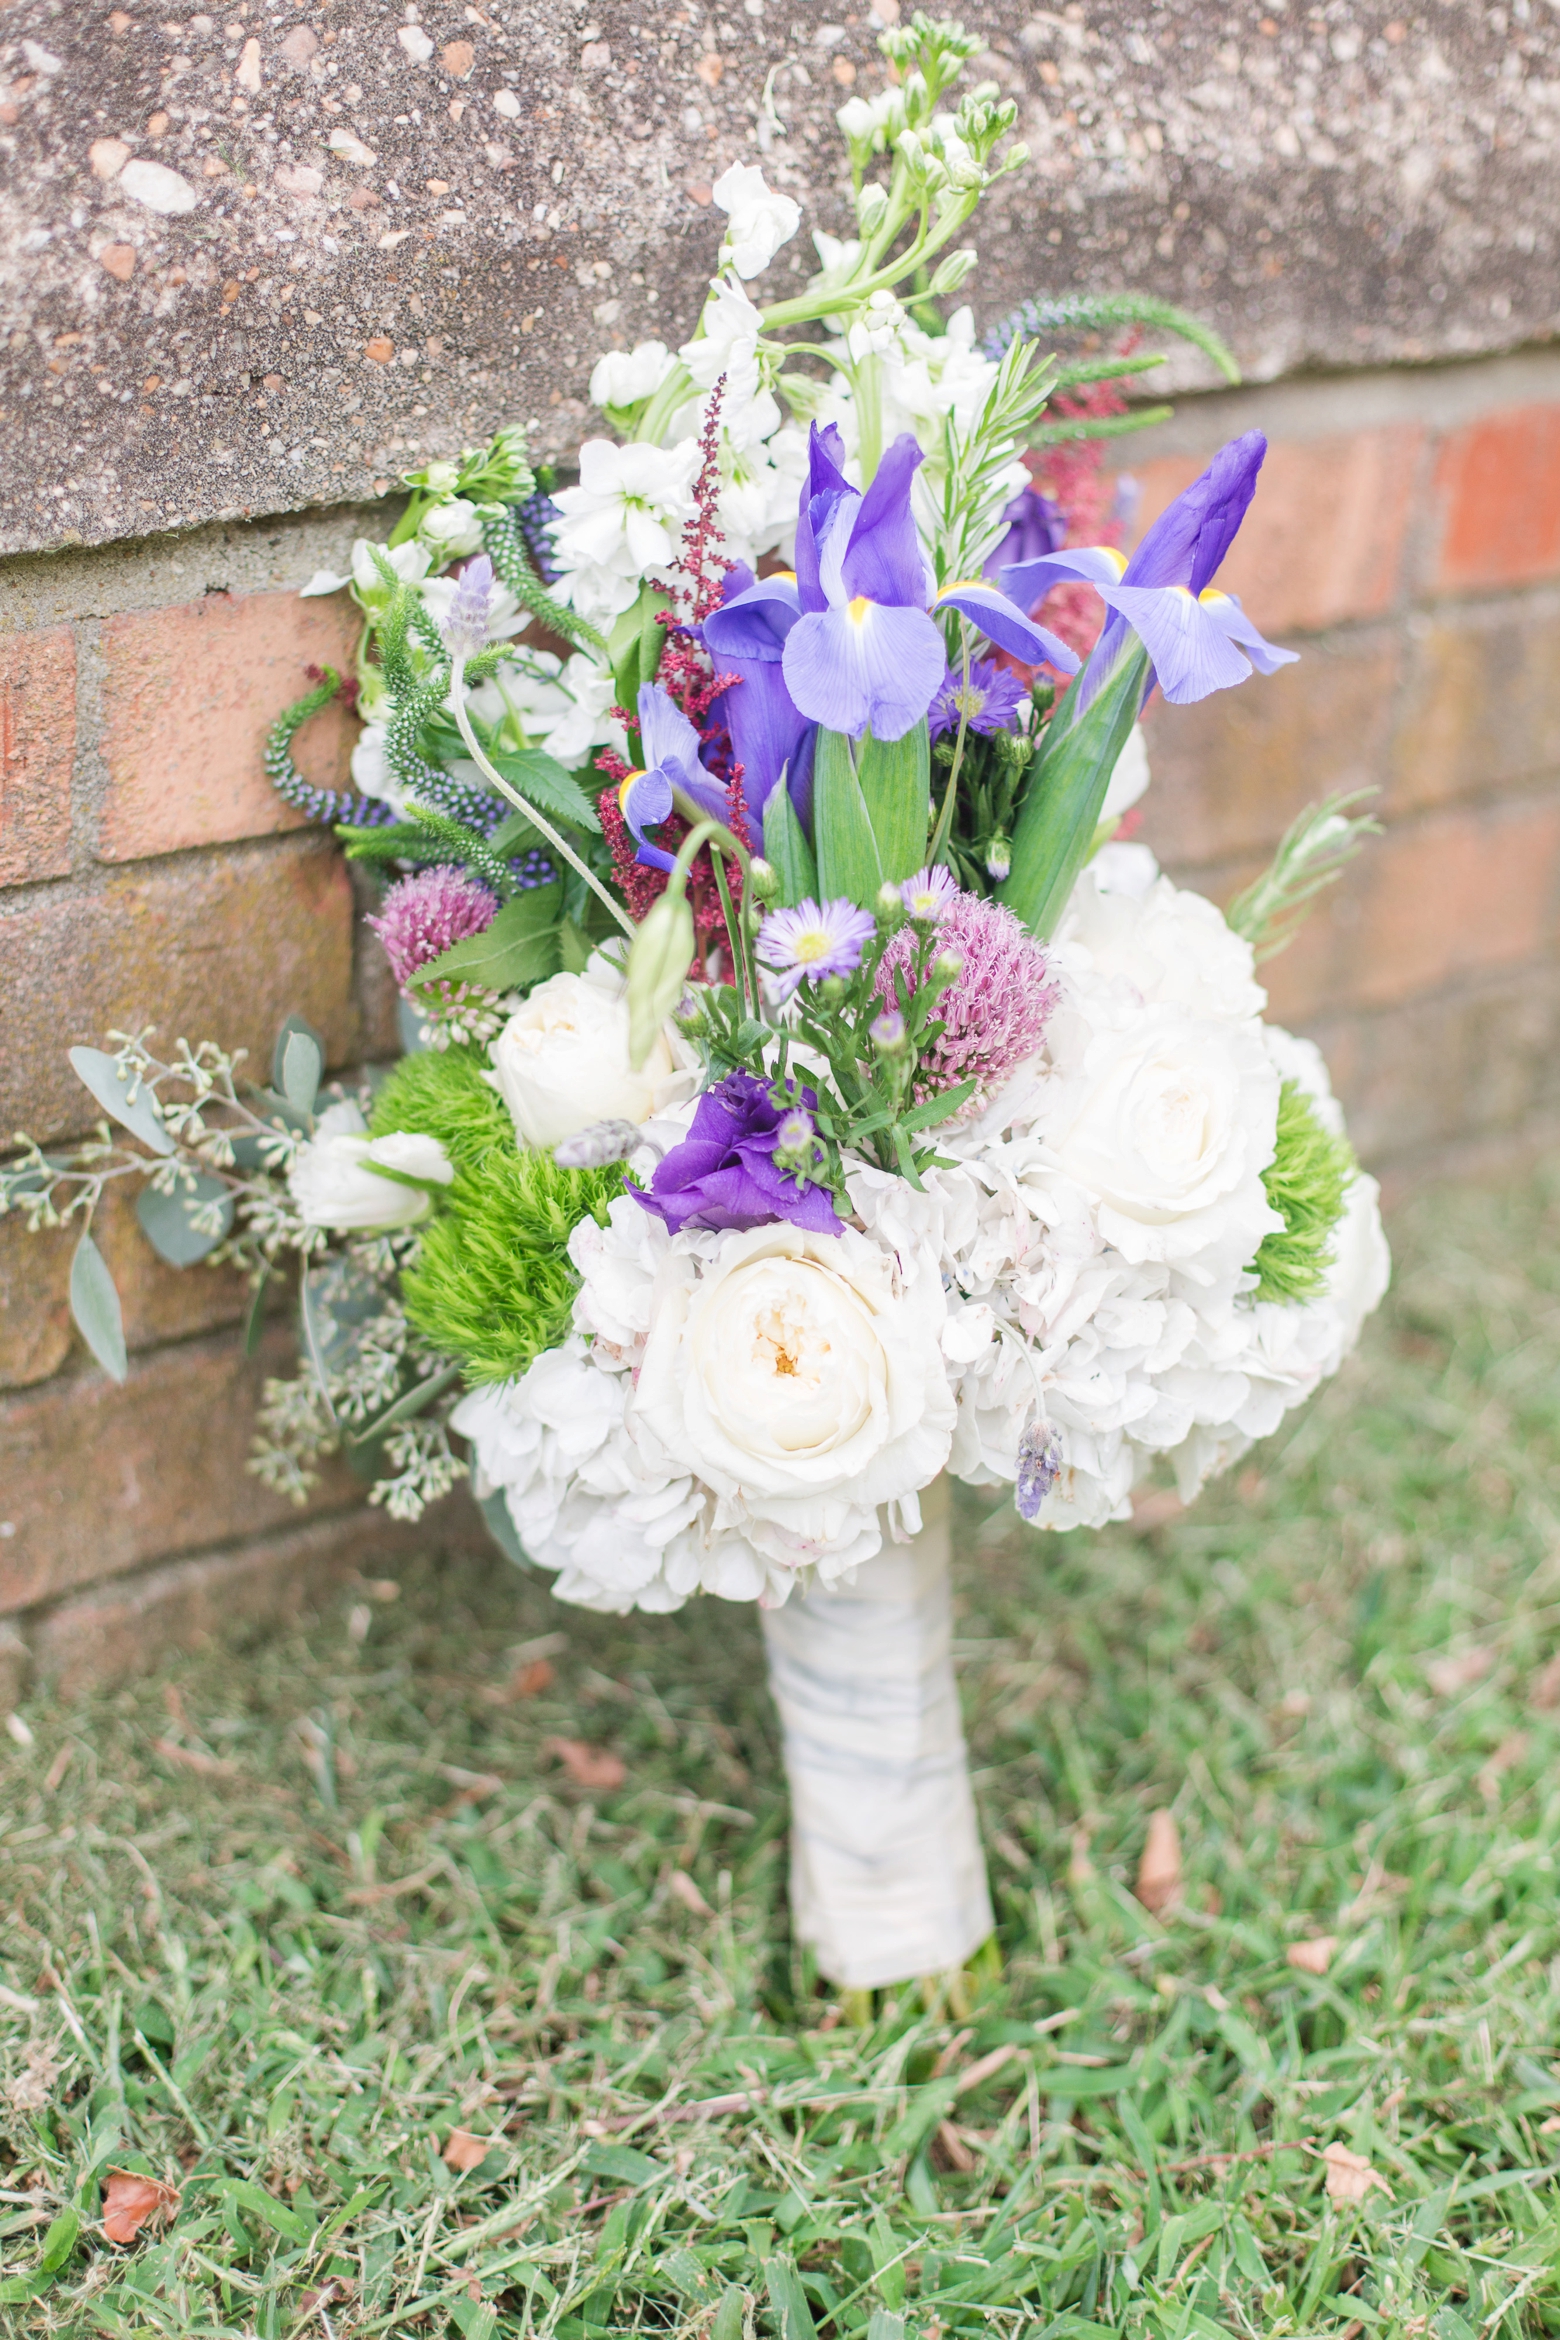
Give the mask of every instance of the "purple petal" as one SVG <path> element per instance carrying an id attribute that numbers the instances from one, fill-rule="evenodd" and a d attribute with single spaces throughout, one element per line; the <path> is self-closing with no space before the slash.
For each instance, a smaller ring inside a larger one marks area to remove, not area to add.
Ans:
<path id="1" fill-rule="evenodd" d="M 683 785 L 688 783 L 682 776 L 698 774 L 700 742 L 698 733 L 688 717 L 677 708 L 661 685 L 648 681 L 639 687 L 637 709 L 645 766 L 660 767 L 676 773 Z"/>
<path id="2" fill-rule="evenodd" d="M 885 452 L 856 513 L 843 569 L 845 597 L 863 595 L 879 605 L 924 608 L 928 597 L 926 566 L 910 506 L 911 482 L 924 456 L 909 433 L 900 435 Z"/>
<path id="3" fill-rule="evenodd" d="M 1057 584 L 1071 581 L 1092 583 L 1098 587 L 1120 583 L 1123 573 L 1123 557 L 1110 547 L 1094 546 L 1073 548 L 1003 567 L 998 576 L 998 587 L 1015 605 L 1026 610 L 1033 607 Z"/>
<path id="4" fill-rule="evenodd" d="M 1171 703 L 1188 704 L 1247 679 L 1252 667 L 1205 606 L 1183 586 L 1143 587 L 1117 586 L 1104 596 L 1137 634 L 1148 651 L 1163 695 Z"/>
<path id="5" fill-rule="evenodd" d="M 1266 642 L 1246 615 L 1237 599 L 1210 589 L 1205 589 L 1199 600 L 1211 619 L 1230 640 L 1243 648 L 1258 672 L 1268 676 L 1284 665 L 1298 661 L 1299 653 Z"/>
<path id="6" fill-rule="evenodd" d="M 1265 435 L 1253 430 L 1226 444 L 1199 478 L 1178 496 L 1147 532 L 1130 561 L 1123 581 L 1130 586 L 1185 585 L 1196 595 L 1210 583 L 1226 555 L 1248 507 L 1267 448 Z"/>
<path id="7" fill-rule="evenodd" d="M 920 608 L 884 607 L 864 600 L 848 608 L 806 614 L 788 636 L 782 668 L 794 705 L 823 727 L 858 738 L 870 727 L 874 737 L 888 743 L 901 738 L 924 716 L 947 670 L 942 638 L 933 620 Z"/>
<path id="8" fill-rule="evenodd" d="M 740 679 L 716 702 L 730 729 L 733 752 L 743 768 L 744 801 L 761 828 L 764 806 L 783 769 L 797 766 L 804 741 L 810 744 L 814 727 L 792 702 L 779 661 L 782 643 L 772 657 L 738 658 L 722 655 L 716 662 L 721 673 L 735 672 Z"/>
<path id="9" fill-rule="evenodd" d="M 1031 665 L 1045 660 L 1060 672 L 1070 675 L 1077 673 L 1080 662 L 1075 653 L 1055 635 L 1026 616 L 1004 593 L 984 584 L 967 583 L 946 588 L 938 595 L 934 608 L 952 608 L 975 624 L 992 644 Z"/>
<path id="10" fill-rule="evenodd" d="M 728 666 L 738 660 L 780 660 L 785 640 L 801 611 L 795 579 L 777 576 L 760 581 L 732 598 L 703 621 L 702 632 L 706 646 L 717 663 Z"/>

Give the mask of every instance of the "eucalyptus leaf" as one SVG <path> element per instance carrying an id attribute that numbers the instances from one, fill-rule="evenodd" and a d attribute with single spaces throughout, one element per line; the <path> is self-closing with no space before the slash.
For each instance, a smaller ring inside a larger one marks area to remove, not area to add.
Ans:
<path id="1" fill-rule="evenodd" d="M 297 1113 L 311 1116 L 325 1065 L 325 1049 L 319 1034 L 301 1017 L 288 1016 L 278 1036 L 273 1057 L 273 1084 Z"/>
<path id="2" fill-rule="evenodd" d="M 136 1214 L 143 1231 L 159 1255 L 176 1267 L 191 1266 L 217 1247 L 231 1230 L 234 1216 L 233 1198 L 222 1181 L 207 1173 L 195 1173 L 190 1184 L 181 1181 L 172 1194 L 148 1186 L 137 1199 Z M 218 1206 L 218 1227 L 213 1233 L 195 1225 L 196 1215 L 212 1205 Z"/>
<path id="3" fill-rule="evenodd" d="M 524 890 L 502 906 L 485 932 L 459 941 L 417 972 L 417 986 L 448 980 L 480 985 L 499 994 L 538 980 L 558 969 L 560 954 L 558 932 L 562 887 L 556 880 L 544 886 Z"/>
<path id="4" fill-rule="evenodd" d="M 69 1281 L 69 1297 L 72 1316 L 86 1343 L 105 1372 L 116 1382 L 124 1382 L 128 1368 L 120 1300 L 111 1274 L 90 1233 L 83 1233 L 73 1256 Z"/>
<path id="5" fill-rule="evenodd" d="M 763 815 L 763 854 L 780 878 L 782 904 L 791 908 L 816 895 L 819 881 L 816 857 L 789 794 L 784 773 L 771 791 Z"/>
<path id="6" fill-rule="evenodd" d="M 508 1510 L 506 1498 L 503 1489 L 496 1489 L 488 1495 L 478 1498 L 478 1505 L 491 1536 L 505 1557 L 518 1567 L 528 1569 L 533 1565 L 520 1542 Z"/>
<path id="7" fill-rule="evenodd" d="M 70 1065 L 98 1103 L 154 1153 L 165 1156 L 174 1152 L 174 1142 L 166 1131 L 154 1095 L 142 1085 L 132 1099 L 130 1092 L 131 1076 L 112 1057 L 99 1050 L 78 1046 L 68 1050 Z"/>

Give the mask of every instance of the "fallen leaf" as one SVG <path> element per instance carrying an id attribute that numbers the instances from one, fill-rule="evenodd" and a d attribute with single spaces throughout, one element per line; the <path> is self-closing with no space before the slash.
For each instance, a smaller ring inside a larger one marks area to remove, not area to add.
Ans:
<path id="1" fill-rule="evenodd" d="M 627 1778 L 627 1767 L 615 1753 L 575 1739 L 555 1737 L 544 1742 L 544 1752 L 556 1755 L 577 1785 L 588 1789 L 611 1790 L 622 1786 Z"/>
<path id="2" fill-rule="evenodd" d="M 483 2138 L 462 2127 L 456 2127 L 451 2132 L 444 2148 L 442 2157 L 447 2166 L 460 2173 L 466 2173 L 479 2166 L 486 2157 L 494 2141 L 490 2138 Z"/>
<path id="3" fill-rule="evenodd" d="M 1438 1697 L 1451 1697 L 1482 1680 L 1495 1665 L 1495 1653 L 1491 1649 L 1478 1647 L 1455 1655 L 1450 1655 L 1428 1662 L 1425 1671 L 1429 1686 Z"/>
<path id="4" fill-rule="evenodd" d="M 1326 1936 L 1307 1939 L 1291 1944 L 1286 1951 L 1287 1962 L 1297 1970 L 1316 1976 L 1325 1976 L 1338 1946 L 1336 1937 Z"/>
<path id="5" fill-rule="evenodd" d="M 680 1868 L 673 1870 L 668 1881 L 668 1891 L 694 1915 L 704 1918 L 714 1915 L 711 1908 L 694 1880 L 686 1871 Z"/>
<path id="6" fill-rule="evenodd" d="M 1556 1653 L 1534 1679 L 1529 1692 L 1529 1703 L 1536 1708 L 1546 1710 L 1560 1706 L 1560 1653 Z"/>
<path id="7" fill-rule="evenodd" d="M 134 2241 L 142 2225 L 150 2218 L 165 2220 L 175 2215 L 182 2200 L 177 2189 L 160 2181 L 125 2169 L 110 2168 L 103 2198 L 103 2231 L 109 2240 L 123 2245 Z"/>
<path id="8" fill-rule="evenodd" d="M 553 1684 L 556 1671 L 546 1658 L 539 1658 L 518 1669 L 508 1685 L 508 1695 L 515 1699 L 524 1699 L 539 1695 Z"/>
<path id="9" fill-rule="evenodd" d="M 1180 1898 L 1182 1887 L 1181 1847 L 1177 1825 L 1170 1810 L 1162 1808 L 1151 1814 L 1135 1887 L 1137 1898 L 1153 1915 L 1161 1915 Z"/>
<path id="10" fill-rule="evenodd" d="M 10 2082 L 6 2092 L 9 2102 L 15 2110 L 22 2112 L 41 2110 L 50 2100 L 58 2068 L 48 2047 L 33 2046 L 28 2049 L 26 2057 L 27 2070 Z"/>
<path id="11" fill-rule="evenodd" d="M 1322 2157 L 1326 2165 L 1325 2189 L 1329 2199 L 1339 2203 L 1359 2203 L 1366 2199 L 1374 2186 L 1390 2194 L 1390 2187 L 1366 2157 L 1357 2154 L 1338 2141 L 1325 2146 Z"/>
<path id="12" fill-rule="evenodd" d="M 225 1779 L 233 1777 L 237 1768 L 232 1763 L 212 1756 L 201 1750 L 185 1748 L 166 1738 L 158 1738 L 154 1743 L 154 1750 L 165 1759 L 200 1776 Z"/>

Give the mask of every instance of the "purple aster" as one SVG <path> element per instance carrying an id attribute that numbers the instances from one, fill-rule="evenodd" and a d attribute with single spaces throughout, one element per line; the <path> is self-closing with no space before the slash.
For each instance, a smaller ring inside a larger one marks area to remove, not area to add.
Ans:
<path id="1" fill-rule="evenodd" d="M 916 1103 L 973 1079 L 975 1092 L 957 1112 L 957 1121 L 976 1119 L 1019 1066 L 1038 1051 L 1057 994 L 1044 949 L 1012 913 L 997 903 L 957 891 L 939 923 L 940 960 L 957 960 L 958 971 L 936 1001 L 935 1015 L 943 1030 L 921 1057 L 915 1088 Z M 906 926 L 888 944 L 876 978 L 877 992 L 892 1005 L 897 976 L 910 977 L 915 946 L 915 928 Z"/>
<path id="2" fill-rule="evenodd" d="M 872 915 L 842 896 L 822 905 L 809 898 L 796 907 L 774 910 L 765 919 L 758 935 L 757 954 L 761 962 L 781 977 L 776 989 L 779 1001 L 790 999 L 804 980 L 817 982 L 834 975 L 844 976 L 858 967 L 864 948 L 876 935 L 876 922 Z"/>
<path id="3" fill-rule="evenodd" d="M 946 867 L 936 866 L 923 869 L 902 883 L 899 890 L 906 910 L 911 917 L 924 924 L 940 922 L 949 914 L 958 898 L 958 887 L 952 874 Z"/>
<path id="4" fill-rule="evenodd" d="M 404 991 L 420 971 L 458 941 L 486 932 L 498 909 L 493 895 L 477 881 L 453 868 L 437 865 L 400 880 L 387 893 L 380 915 L 366 920 L 384 947 L 398 986 Z"/>
<path id="5" fill-rule="evenodd" d="M 653 1173 L 650 1189 L 628 1188 L 644 1208 L 660 1218 L 674 1234 L 686 1226 L 712 1230 L 743 1229 L 783 1220 L 815 1233 L 839 1234 L 843 1229 L 826 1188 L 786 1174 L 773 1158 L 806 1115 L 796 1105 L 776 1106 L 767 1082 L 738 1069 L 700 1096 L 688 1138 L 668 1151 Z M 805 1088 L 796 1093 L 805 1109 L 816 1106 L 816 1093 Z"/>
<path id="6" fill-rule="evenodd" d="M 976 660 L 970 666 L 967 685 L 961 667 L 950 667 L 929 708 L 930 737 L 957 733 L 962 713 L 967 716 L 967 729 L 985 735 L 1012 729 L 1029 694 L 1019 676 L 994 662 Z"/>

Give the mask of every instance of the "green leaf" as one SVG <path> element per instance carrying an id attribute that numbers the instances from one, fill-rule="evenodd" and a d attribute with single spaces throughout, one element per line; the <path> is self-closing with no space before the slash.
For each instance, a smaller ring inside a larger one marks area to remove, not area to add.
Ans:
<path id="1" fill-rule="evenodd" d="M 724 2292 L 711 2327 L 710 2340 L 743 2340 L 745 2296 L 740 2286 L 731 2283 Z"/>
<path id="2" fill-rule="evenodd" d="M 281 1027 L 274 1049 L 272 1078 L 274 1086 L 297 1113 L 312 1115 L 325 1065 L 325 1050 L 320 1035 L 302 1018 L 291 1014 Z"/>
<path id="3" fill-rule="evenodd" d="M 817 894 L 819 880 L 816 857 L 790 797 L 783 773 L 766 802 L 763 823 L 763 853 L 781 880 L 780 902 L 790 908 Z"/>
<path id="4" fill-rule="evenodd" d="M 51 2276 L 59 2272 L 71 2258 L 82 2223 L 79 2212 L 70 2207 L 53 2221 L 45 2235 L 43 2249 L 36 2271 L 38 2275 Z"/>
<path id="5" fill-rule="evenodd" d="M 1148 654 L 1133 635 L 1081 717 L 1073 718 L 1069 711 L 1083 678 L 1073 684 L 1032 762 L 1014 831 L 1010 874 L 997 896 L 1043 941 L 1054 932 L 1092 844 L 1109 780 L 1134 724 L 1148 670 Z"/>
<path id="6" fill-rule="evenodd" d="M 143 1084 L 132 1099 L 129 1090 L 132 1076 L 105 1052 L 85 1047 L 72 1047 L 68 1052 L 70 1065 L 101 1107 L 155 1153 L 166 1156 L 174 1151 L 174 1143 L 166 1131 L 153 1094 Z"/>
<path id="7" fill-rule="evenodd" d="M 884 878 L 876 837 L 859 780 L 855 749 L 843 735 L 820 729 L 814 758 L 813 829 L 819 894 L 825 900 L 843 896 L 864 906 L 873 902 Z"/>
<path id="8" fill-rule="evenodd" d="M 857 744 L 829 731 L 819 732 L 815 763 L 813 828 L 820 890 L 825 899 L 843 895 L 864 906 L 871 906 L 882 883 L 911 876 L 925 863 L 930 813 L 930 765 L 927 727 L 923 719 L 903 740 L 885 744 L 867 735 Z"/>
<path id="9" fill-rule="evenodd" d="M 241 2210 L 249 2212 L 286 2239 L 301 2244 L 308 2244 L 315 2235 L 317 2222 L 300 2214 L 297 2210 L 276 2200 L 258 2184 L 243 2180 L 225 2179 L 216 2190 Z"/>
<path id="10" fill-rule="evenodd" d="M 859 745 L 857 760 L 858 777 L 877 842 L 883 878 L 897 882 L 909 877 L 925 866 L 930 822 L 930 766 L 928 726 L 924 719 L 900 740 L 885 744 L 867 735 Z"/>
<path id="11" fill-rule="evenodd" d="M 884 2309 L 875 2309 L 872 2314 L 867 2329 L 867 2340 L 904 2340 L 905 2326 L 903 2317 Z"/>
<path id="12" fill-rule="evenodd" d="M 230 1233 L 234 1216 L 233 1199 L 221 1180 L 207 1173 L 195 1173 L 190 1184 L 181 1183 L 173 1193 L 164 1193 L 148 1186 L 137 1199 L 136 1214 L 145 1235 L 159 1255 L 178 1268 L 192 1265 L 210 1253 Z M 195 1227 L 195 1214 L 214 1202 L 219 1205 L 219 1226 L 214 1234 Z"/>
<path id="13" fill-rule="evenodd" d="M 778 2327 L 779 2340 L 816 2340 L 816 2327 L 793 2261 L 781 2255 L 763 2261 L 765 2279 Z"/>
<path id="14" fill-rule="evenodd" d="M 69 1281 L 69 1298 L 72 1315 L 94 1357 L 113 1380 L 123 1382 L 128 1371 L 120 1301 L 110 1272 L 90 1234 L 84 1232 L 73 1256 Z"/>
<path id="15" fill-rule="evenodd" d="M 655 679 L 666 640 L 666 628 L 658 622 L 659 616 L 670 607 L 670 597 L 659 586 L 645 584 L 634 604 L 614 621 L 607 645 L 618 703 L 634 717 L 637 713 L 638 690 L 643 683 Z"/>
<path id="16" fill-rule="evenodd" d="M 629 2146 L 592 2143 L 585 2154 L 583 2166 L 593 2176 L 609 2179 L 619 2184 L 641 2187 L 667 2175 L 665 2167 L 648 2156 Z"/>
<path id="17" fill-rule="evenodd" d="M 558 927 L 563 887 L 555 880 L 544 886 L 526 889 L 501 906 L 487 931 L 456 943 L 418 972 L 417 987 L 447 979 L 479 985 L 499 994 L 539 980 L 558 969 L 560 954 Z"/>
<path id="18" fill-rule="evenodd" d="M 505 1557 L 518 1567 L 528 1569 L 532 1565 L 515 1531 L 503 1489 L 496 1489 L 487 1496 L 478 1498 L 478 1505 L 491 1536 Z"/>
<path id="19" fill-rule="evenodd" d="M 571 774 L 549 754 L 535 749 L 522 751 L 488 749 L 489 760 L 497 772 L 546 814 L 598 834 L 600 823 L 594 804 Z"/>

